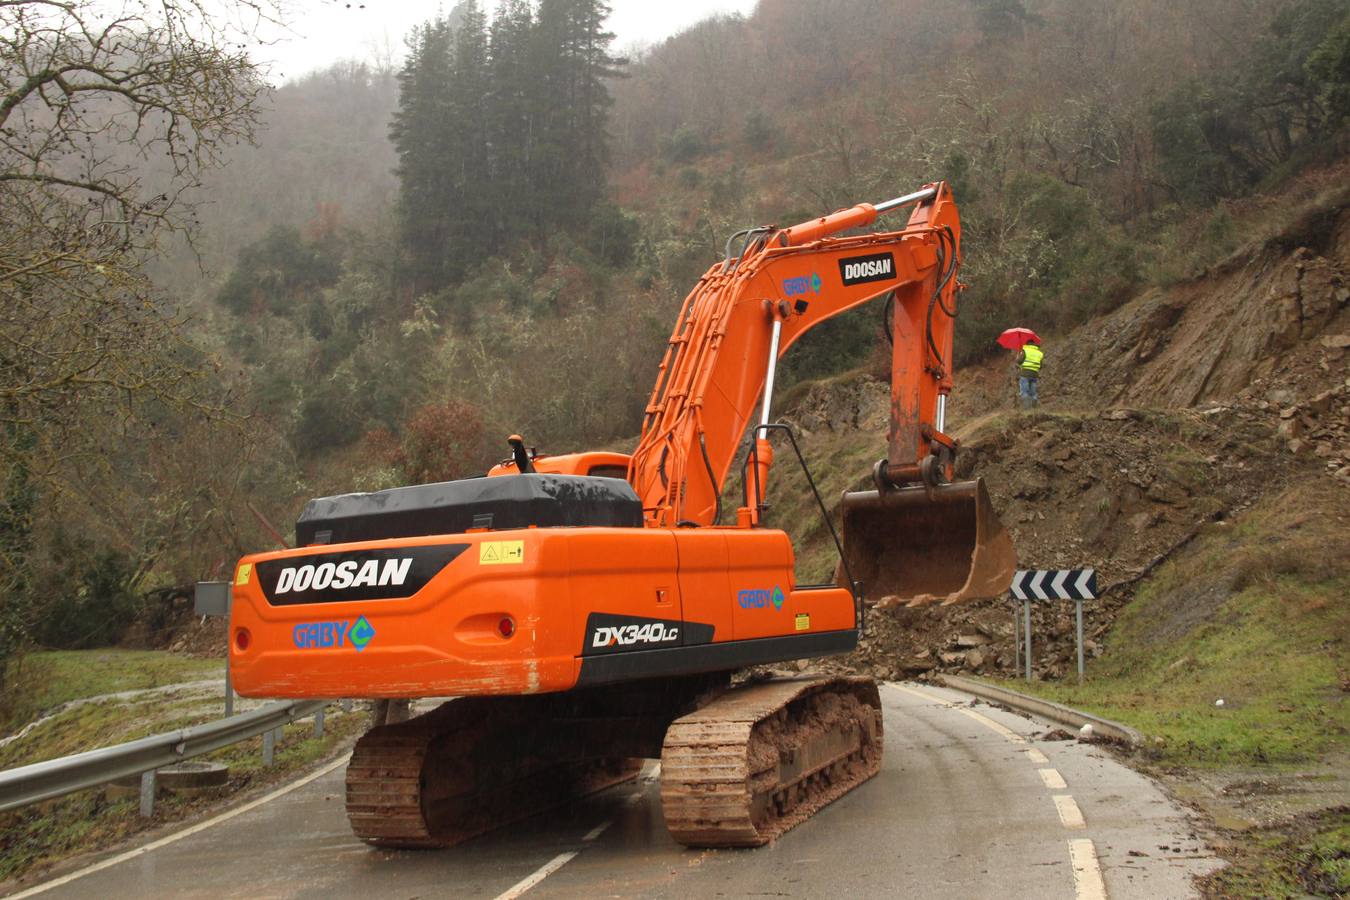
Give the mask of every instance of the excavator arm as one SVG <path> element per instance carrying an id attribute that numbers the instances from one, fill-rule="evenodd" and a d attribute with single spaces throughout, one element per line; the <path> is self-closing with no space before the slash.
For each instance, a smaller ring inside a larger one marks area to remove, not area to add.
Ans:
<path id="1" fill-rule="evenodd" d="M 886 319 L 892 346 L 890 422 L 887 453 L 873 470 L 874 491 L 851 493 L 844 498 L 845 550 L 853 571 L 866 573 L 869 588 L 908 602 L 958 601 L 1005 591 L 1016 564 L 1012 546 L 980 482 L 951 485 L 956 442 L 945 433 L 945 401 L 952 387 L 952 352 L 960 251 L 960 218 L 948 185 L 940 182 L 883 204 L 864 204 L 788 228 L 762 227 L 734 235 L 724 259 L 707 271 L 685 301 L 663 357 L 629 473 L 649 527 L 707 526 L 723 523 L 722 490 L 758 406 L 759 425 L 768 425 L 777 360 L 805 333 L 828 319 L 868 302 L 886 298 Z M 746 480 L 759 488 L 738 512 L 736 525 L 759 526 L 772 453 L 766 432 L 755 429 L 753 471 Z M 838 235 L 871 224 L 882 213 L 914 205 L 903 230 L 852 236 Z"/>
<path id="2" fill-rule="evenodd" d="M 792 228 L 755 230 L 744 235 L 746 247 L 710 268 L 687 298 L 662 360 L 629 474 L 651 524 L 668 527 L 683 523 L 707 525 L 717 522 L 720 492 L 758 405 L 761 423 L 767 424 L 776 361 L 811 329 L 842 312 L 887 297 L 889 328 L 893 336 L 892 411 L 885 475 L 891 484 L 943 480 L 928 459 L 949 463 L 954 443 L 942 432 L 945 397 L 952 387 L 950 365 L 960 245 L 959 217 L 948 187 L 940 182 L 890 204 L 864 204 Z M 838 232 L 867 225 L 887 210 L 906 202 L 916 204 L 903 231 L 836 238 Z"/>

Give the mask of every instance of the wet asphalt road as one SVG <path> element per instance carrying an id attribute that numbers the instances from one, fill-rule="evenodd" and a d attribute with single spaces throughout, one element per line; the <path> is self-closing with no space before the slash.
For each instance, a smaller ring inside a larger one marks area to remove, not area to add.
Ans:
<path id="1" fill-rule="evenodd" d="M 344 818 L 341 768 L 261 806 L 172 843 L 55 886 L 41 896 L 78 898 L 219 897 L 391 898 L 496 897 L 526 888 L 527 897 L 754 897 L 1095 898 L 1164 898 L 1192 896 L 1191 878 L 1217 866 L 1178 808 L 1151 782 L 1116 762 L 1104 750 L 1070 741 L 1038 740 L 1049 726 L 981 704 L 972 707 L 966 696 L 929 686 L 883 686 L 887 753 L 881 773 L 769 847 L 756 850 L 688 850 L 674 843 L 663 828 L 657 784 L 649 771 L 639 783 L 620 786 L 553 813 L 444 851 L 388 853 L 370 849 L 351 838 Z"/>

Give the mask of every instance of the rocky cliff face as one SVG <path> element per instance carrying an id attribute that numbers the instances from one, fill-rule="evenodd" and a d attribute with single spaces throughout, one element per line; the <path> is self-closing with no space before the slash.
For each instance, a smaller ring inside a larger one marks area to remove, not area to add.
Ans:
<path id="1" fill-rule="evenodd" d="M 1148 293 L 1055 343 L 1054 361 L 1045 378 L 1045 394 L 1070 403 L 1091 407 L 1102 404 L 1181 408 L 1255 397 L 1254 388 L 1287 389 L 1310 396 L 1331 386 L 1345 371 L 1346 332 L 1350 330 L 1350 209 L 1339 208 L 1308 216 L 1282 236 L 1236 256 L 1204 278 Z"/>

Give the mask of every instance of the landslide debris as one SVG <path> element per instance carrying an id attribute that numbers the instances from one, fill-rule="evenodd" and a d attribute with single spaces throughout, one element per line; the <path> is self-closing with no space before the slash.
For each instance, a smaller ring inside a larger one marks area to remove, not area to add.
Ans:
<path id="1" fill-rule="evenodd" d="M 1350 211 L 1341 203 L 1306 214 L 1273 239 L 1235 255 L 1207 276 L 1146 294 L 1065 336 L 1048 339 L 1041 408 L 1026 413 L 1015 408 L 1011 373 L 1003 360 L 962 371 L 951 409 L 954 433 L 963 440 L 957 477 L 983 477 L 995 505 L 1012 534 L 1022 568 L 1096 568 L 1106 597 L 1086 605 L 1085 650 L 1089 658 L 1103 653 L 1116 612 L 1130 599 L 1134 584 L 1212 523 L 1223 523 L 1262 500 L 1309 481 L 1337 491 L 1350 489 L 1350 225 Z M 1013 608 L 1009 600 L 993 600 L 952 607 L 871 610 L 859 649 L 849 657 L 809 665 L 813 668 L 869 672 L 883 678 L 915 677 L 931 672 L 1014 673 Z M 861 375 L 812 386 L 799 394 L 784 416 L 802 432 L 804 451 L 828 500 L 866 485 L 870 462 L 884 454 L 889 389 L 876 379 Z M 1074 672 L 1073 603 L 1035 605 L 1033 666 L 1039 677 L 1057 678 Z M 783 522 L 816 568 L 834 553 L 827 534 L 807 509 L 784 499 Z M 1193 626 L 1224 601 L 1220 594 L 1189 597 L 1185 606 Z M 806 488 L 805 482 L 779 464 L 777 498 Z"/>
<path id="2" fill-rule="evenodd" d="M 1224 521 L 1295 479 L 1317 475 L 1317 467 L 1309 461 L 1288 459 L 1275 426 L 1254 416 L 1208 414 L 1197 410 L 1108 409 L 1093 413 L 1029 412 L 988 417 L 965 439 L 958 477 L 984 477 L 995 506 L 1012 535 L 1022 568 L 1097 568 L 1100 585 L 1118 588 L 1085 608 L 1085 653 L 1099 656 L 1116 610 L 1129 598 L 1127 588 L 1210 523 Z M 837 664 L 886 678 L 912 677 L 929 672 L 1012 673 L 1014 668 L 1013 606 L 1008 600 L 991 600 L 946 607 L 872 609 L 858 651 Z M 1033 609 L 1034 667 L 1042 676 L 1056 678 L 1074 670 L 1073 603 L 1039 604 Z M 806 437 L 808 457 L 815 436 Z"/>

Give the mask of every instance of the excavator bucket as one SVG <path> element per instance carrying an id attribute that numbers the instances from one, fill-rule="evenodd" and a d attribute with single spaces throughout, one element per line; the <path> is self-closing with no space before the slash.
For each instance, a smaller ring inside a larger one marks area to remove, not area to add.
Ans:
<path id="1" fill-rule="evenodd" d="M 917 485 L 883 493 L 874 490 L 845 493 L 842 504 L 844 551 L 852 578 L 862 582 L 866 595 L 877 600 L 878 606 L 948 604 L 998 596 L 1009 589 L 1017 561 L 1011 538 L 993 508 L 981 479 L 938 486 L 930 491 Z M 847 582 L 842 565 L 838 580 Z"/>

